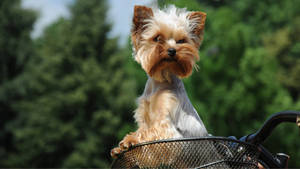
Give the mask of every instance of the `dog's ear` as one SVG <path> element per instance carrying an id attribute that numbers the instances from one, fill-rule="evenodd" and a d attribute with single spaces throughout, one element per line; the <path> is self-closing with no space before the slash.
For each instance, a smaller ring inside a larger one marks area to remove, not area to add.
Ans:
<path id="1" fill-rule="evenodd" d="M 206 13 L 202 12 L 191 12 L 188 16 L 188 20 L 189 18 L 191 25 L 192 23 L 192 28 L 191 32 L 193 35 L 194 39 L 193 39 L 195 43 L 197 46 L 198 47 L 200 46 L 203 40 L 204 28 L 205 27 Z"/>
<path id="2" fill-rule="evenodd" d="M 147 23 L 146 20 L 151 18 L 153 16 L 153 12 L 152 9 L 145 6 L 135 6 L 134 9 L 133 22 L 132 33 L 137 33 L 135 32 L 142 31 L 144 29 L 144 25 Z"/>
<path id="3" fill-rule="evenodd" d="M 152 9 L 145 6 L 135 6 L 134 8 L 133 23 L 131 31 L 131 36 L 132 42 L 134 46 L 135 49 L 138 49 L 139 45 L 139 41 L 141 36 L 141 33 L 146 29 L 145 24 L 147 24 L 147 19 L 151 19 L 152 16 L 153 18 L 153 13 Z"/>

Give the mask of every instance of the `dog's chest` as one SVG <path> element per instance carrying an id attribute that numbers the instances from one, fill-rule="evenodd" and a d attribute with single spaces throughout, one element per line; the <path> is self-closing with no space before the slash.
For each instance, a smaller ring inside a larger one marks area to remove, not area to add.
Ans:
<path id="1" fill-rule="evenodd" d="M 174 116 L 175 110 L 178 106 L 178 102 L 179 100 L 174 93 L 170 90 L 157 90 L 157 91 L 146 97 L 144 97 L 145 101 L 145 109 L 143 117 L 148 125 L 152 125 L 158 123 L 171 123 L 171 117 Z"/>
<path id="2" fill-rule="evenodd" d="M 178 105 L 176 96 L 171 92 L 166 90 L 161 90 L 154 93 L 148 97 L 141 97 L 141 102 L 140 106 L 142 106 L 143 111 L 137 111 L 136 117 L 140 127 L 142 126 L 147 128 L 149 130 L 153 130 L 157 132 L 157 136 L 159 139 L 174 138 L 178 138 L 183 136 L 177 131 L 176 125 L 172 119 L 172 116 L 174 116 L 175 110 Z"/>

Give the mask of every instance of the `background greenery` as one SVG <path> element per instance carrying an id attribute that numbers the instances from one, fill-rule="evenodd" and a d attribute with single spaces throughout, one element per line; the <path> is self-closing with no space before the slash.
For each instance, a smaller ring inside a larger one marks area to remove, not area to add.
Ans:
<path id="1" fill-rule="evenodd" d="M 112 25 L 106 23 L 107 2 L 103 0 L 76 0 L 70 7 L 71 15 L 69 19 L 62 18 L 47 27 L 43 35 L 37 39 L 31 39 L 30 34 L 37 16 L 36 12 L 20 8 L 20 0 L 0 0 L 0 167 L 91 167 L 108 168 L 112 160 L 109 154 L 110 149 L 116 145 L 126 133 L 135 130 L 136 126 L 132 117 L 136 98 L 142 92 L 147 76 L 132 59 L 130 42 L 124 47 L 119 47 L 117 38 L 107 38 Z M 185 7 L 189 10 L 200 10 L 207 13 L 205 39 L 200 50 L 201 61 L 199 62 L 200 70 L 184 81 L 191 100 L 212 135 L 226 136 L 233 135 L 238 137 L 255 132 L 266 118 L 273 113 L 287 109 L 300 110 L 300 0 L 239 0 L 235 1 L 225 0 L 179 0 L 169 1 L 159 1 L 159 5 L 174 4 L 179 7 Z M 299 129 L 294 125 L 286 124 L 278 128 L 265 144 L 274 152 L 285 152 L 291 155 L 290 167 L 300 167 L 300 152 Z"/>

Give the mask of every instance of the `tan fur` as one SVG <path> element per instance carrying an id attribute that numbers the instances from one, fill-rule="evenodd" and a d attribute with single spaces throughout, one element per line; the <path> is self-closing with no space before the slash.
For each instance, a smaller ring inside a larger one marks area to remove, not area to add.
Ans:
<path id="1" fill-rule="evenodd" d="M 202 136 L 208 134 L 200 118 L 188 99 L 184 89 L 183 84 L 177 77 L 181 78 L 188 77 L 192 73 L 195 62 L 199 60 L 198 49 L 203 38 L 203 33 L 206 14 L 199 12 L 187 12 L 181 9 L 181 13 L 172 8 L 169 11 L 169 15 L 161 11 L 153 12 L 151 8 L 140 6 L 135 6 L 134 10 L 133 25 L 131 35 L 133 46 L 135 59 L 142 67 L 149 76 L 143 95 L 138 100 L 138 107 L 135 112 L 135 118 L 139 127 L 137 131 L 126 135 L 123 140 L 119 143 L 119 147 L 112 149 L 111 154 L 114 158 L 123 151 L 136 144 L 156 140 L 182 137 L 187 133 L 191 136 Z M 173 56 L 167 53 L 169 48 L 174 48 L 177 53 Z M 165 23 L 163 19 L 170 19 L 169 23 Z M 185 119 L 177 120 L 180 116 Z M 185 121 L 190 119 L 190 123 Z M 148 157 L 155 158 L 154 155 Z"/>
<path id="2" fill-rule="evenodd" d="M 172 96 L 174 95 L 168 91 L 162 90 L 156 92 L 146 100 L 145 98 L 140 98 L 140 102 L 139 106 L 136 111 L 136 121 L 140 127 L 137 132 L 132 133 L 127 135 L 124 139 L 126 143 L 127 137 L 134 135 L 136 138 L 137 142 L 143 142 L 156 140 L 170 138 L 174 137 L 176 133 L 169 132 L 167 129 L 170 128 L 170 123 L 171 123 L 167 117 L 174 107 L 176 107 L 177 103 L 176 97 Z"/>
<path id="3" fill-rule="evenodd" d="M 139 40 L 140 38 L 141 33 L 145 30 L 146 27 L 143 26 L 148 22 L 145 22 L 145 20 L 150 19 L 153 15 L 152 9 L 144 6 L 135 6 L 134 9 L 133 24 L 131 32 L 132 32 L 132 41 L 135 48 L 139 48 L 138 38 Z"/>
<path id="4" fill-rule="evenodd" d="M 206 17 L 206 14 L 202 12 L 191 12 L 189 16 L 189 19 L 193 19 L 197 21 L 198 23 L 196 27 L 192 30 L 193 34 L 197 35 L 198 38 L 194 41 L 197 47 L 199 47 L 201 44 L 203 40 L 204 29 Z"/>
<path id="5" fill-rule="evenodd" d="M 112 157 L 116 158 L 116 155 L 127 149 L 133 145 L 138 143 L 164 139 L 173 138 L 177 136 L 177 133 L 172 130 L 170 125 L 171 123 L 167 116 L 169 116 L 169 112 L 172 112 L 172 109 L 174 109 L 178 103 L 177 98 L 169 91 L 165 90 L 161 90 L 156 92 L 147 99 L 143 98 L 139 98 L 139 106 L 135 113 L 135 117 L 139 127 L 137 131 L 126 135 L 122 141 L 120 142 L 119 147 L 112 149 Z M 158 158 L 158 157 L 154 150 L 149 159 L 151 164 L 154 158 Z M 168 153 L 166 149 L 164 152 Z M 142 161 L 146 164 L 148 162 Z"/>

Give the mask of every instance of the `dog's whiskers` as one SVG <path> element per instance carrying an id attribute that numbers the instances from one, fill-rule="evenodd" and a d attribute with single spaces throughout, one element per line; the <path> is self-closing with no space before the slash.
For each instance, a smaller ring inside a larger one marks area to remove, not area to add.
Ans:
<path id="1" fill-rule="evenodd" d="M 199 65 L 198 66 L 195 62 L 193 66 L 194 68 L 197 72 L 198 72 L 200 68 Z"/>

